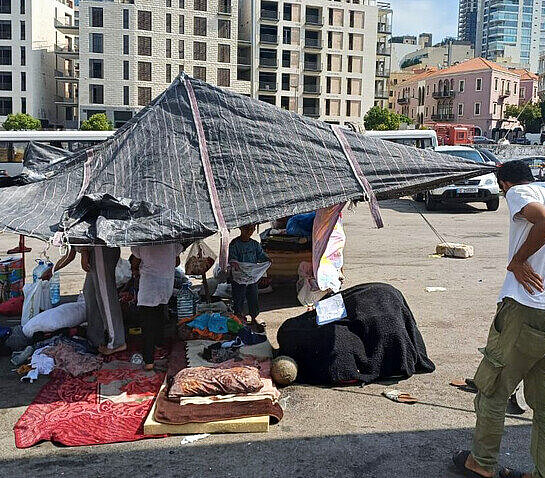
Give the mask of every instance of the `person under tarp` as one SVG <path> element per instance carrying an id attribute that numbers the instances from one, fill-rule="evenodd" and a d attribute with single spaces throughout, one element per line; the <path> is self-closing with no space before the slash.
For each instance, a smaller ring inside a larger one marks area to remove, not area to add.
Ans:
<path id="1" fill-rule="evenodd" d="M 436 368 L 427 355 L 425 344 L 412 313 L 401 292 L 388 284 L 371 283 L 356 286 L 341 292 L 346 310 L 346 318 L 326 325 L 317 325 L 317 312 L 312 311 L 288 320 L 282 324 L 277 335 L 281 355 L 289 356 L 297 362 L 298 368 L 297 380 L 304 383 L 332 385 L 355 382 L 370 383 L 380 379 L 396 377 L 406 379 L 416 373 L 432 373 Z"/>

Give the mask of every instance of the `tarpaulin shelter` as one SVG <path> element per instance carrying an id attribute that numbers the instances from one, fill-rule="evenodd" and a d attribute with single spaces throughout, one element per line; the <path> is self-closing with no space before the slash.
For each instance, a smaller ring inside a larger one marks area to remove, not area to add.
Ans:
<path id="1" fill-rule="evenodd" d="M 0 230 L 8 230 L 45 240 L 61 230 L 64 238 L 75 244 L 99 242 L 114 246 L 201 238 L 249 223 L 262 223 L 276 218 L 319 209 L 347 201 L 369 199 L 375 195 L 379 199 L 395 198 L 490 172 L 490 167 L 426 150 L 421 150 L 379 140 L 283 110 L 269 104 L 212 86 L 182 73 L 164 92 L 107 140 L 90 148 L 69 155 L 41 170 L 45 177 L 29 184 L 0 189 Z"/>

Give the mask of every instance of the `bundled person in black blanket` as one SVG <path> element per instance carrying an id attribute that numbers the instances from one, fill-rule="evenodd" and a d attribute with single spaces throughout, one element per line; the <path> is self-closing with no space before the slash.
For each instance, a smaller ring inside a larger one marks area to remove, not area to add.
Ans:
<path id="1" fill-rule="evenodd" d="M 228 261 L 236 277 L 236 271 L 240 271 L 242 263 L 247 264 L 251 264 L 270 263 L 270 259 L 264 251 L 260 243 L 251 238 L 257 228 L 253 224 L 240 227 L 241 234 L 230 243 Z M 257 332 L 264 332 L 265 328 L 265 323 L 256 321 L 260 312 L 258 294 L 258 282 L 247 284 L 238 283 L 233 277 L 232 283 L 232 293 L 235 315 L 245 319 L 244 310 L 244 305 L 246 301 L 248 305 L 248 309 L 251 319 L 252 328 Z"/>

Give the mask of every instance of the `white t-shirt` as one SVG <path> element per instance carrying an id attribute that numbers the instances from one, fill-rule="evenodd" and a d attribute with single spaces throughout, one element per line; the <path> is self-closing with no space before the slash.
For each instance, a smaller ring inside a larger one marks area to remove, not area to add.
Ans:
<path id="1" fill-rule="evenodd" d="M 510 213 L 509 249 L 508 264 L 526 240 L 533 225 L 518 213 L 527 205 L 531 203 L 537 203 L 545 205 L 545 183 L 539 182 L 526 185 L 520 185 L 510 188 L 506 195 L 506 198 Z M 508 271 L 498 301 L 499 303 L 505 298 L 511 298 L 523 305 L 534 308 L 545 309 L 545 293 L 541 293 L 534 291 L 533 295 L 528 293 L 520 283 L 516 279 L 513 273 Z M 543 277 L 545 277 L 545 247 L 543 247 L 533 255 L 528 258 L 528 262 L 536 272 Z"/>
<path id="2" fill-rule="evenodd" d="M 140 274 L 137 304 L 140 306 L 154 307 L 161 304 L 167 304 L 173 293 L 176 259 L 184 249 L 183 245 L 178 242 L 161 245 L 137 246 L 131 247 L 131 251 L 134 256 L 141 260 L 140 267 Z"/>

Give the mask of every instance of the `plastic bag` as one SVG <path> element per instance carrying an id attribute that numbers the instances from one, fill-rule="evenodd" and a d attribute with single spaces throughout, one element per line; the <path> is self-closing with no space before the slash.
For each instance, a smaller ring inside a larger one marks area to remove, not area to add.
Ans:
<path id="1" fill-rule="evenodd" d="M 50 292 L 49 281 L 45 281 L 40 279 L 34 283 L 25 285 L 23 289 L 24 298 L 21 322 L 22 327 L 33 317 L 43 311 L 50 309 L 52 306 L 50 296 Z"/>
<path id="2" fill-rule="evenodd" d="M 253 284 L 257 283 L 266 272 L 269 268 L 271 266 L 271 262 L 255 263 L 240 262 L 236 262 L 237 266 L 232 267 L 232 276 L 233 280 L 237 283 L 246 285 Z"/>
<path id="3" fill-rule="evenodd" d="M 217 257 L 210 247 L 201 241 L 196 241 L 191 246 L 185 265 L 185 272 L 187 275 L 194 276 L 203 275 L 213 267 Z"/>
<path id="4" fill-rule="evenodd" d="M 120 258 L 117 263 L 115 271 L 116 287 L 118 288 L 124 286 L 132 278 L 132 274 L 130 262 L 128 260 Z"/>
<path id="5" fill-rule="evenodd" d="M 317 315 L 316 319 L 317 325 L 324 325 L 347 317 L 347 313 L 343 298 L 341 294 L 337 294 L 327 299 L 322 300 L 316 304 L 316 311 Z"/>
<path id="6" fill-rule="evenodd" d="M 77 302 L 62 304 L 56 307 L 43 312 L 30 319 L 23 327 L 23 333 L 30 338 L 37 332 L 54 332 L 60 329 L 65 328 L 74 327 L 79 325 L 86 321 L 86 309 L 85 302 L 81 293 Z"/>

